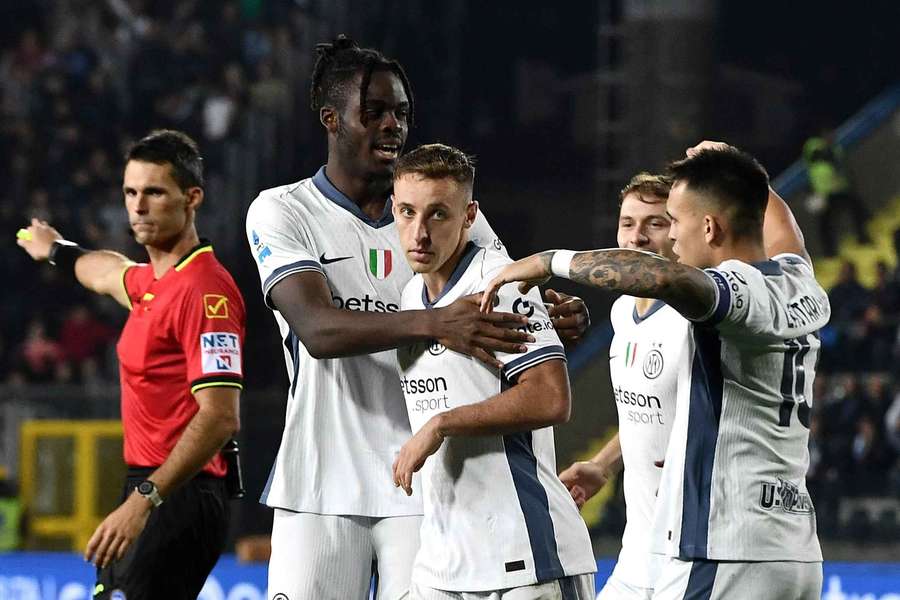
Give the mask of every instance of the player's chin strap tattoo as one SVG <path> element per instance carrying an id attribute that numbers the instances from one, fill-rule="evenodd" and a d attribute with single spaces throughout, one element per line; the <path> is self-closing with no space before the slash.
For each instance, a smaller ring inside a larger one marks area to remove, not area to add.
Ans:
<path id="1" fill-rule="evenodd" d="M 576 253 L 564 250 L 542 252 L 538 256 L 548 272 L 587 285 L 613 291 L 618 291 L 637 297 L 662 299 L 688 318 L 700 318 L 707 315 L 716 300 L 716 288 L 709 276 L 699 269 L 674 262 L 656 254 L 644 251 L 625 249 L 603 249 Z"/>

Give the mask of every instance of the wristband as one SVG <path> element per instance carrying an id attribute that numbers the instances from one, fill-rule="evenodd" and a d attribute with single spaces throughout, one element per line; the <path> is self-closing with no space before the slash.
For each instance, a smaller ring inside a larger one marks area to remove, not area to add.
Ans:
<path id="1" fill-rule="evenodd" d="M 552 274 L 559 277 L 568 278 L 570 273 L 570 266 L 576 252 L 569 250 L 556 250 L 553 255 L 551 262 L 551 270 Z"/>
<path id="2" fill-rule="evenodd" d="M 74 267 L 75 263 L 79 257 L 88 252 L 75 243 L 64 239 L 60 239 L 53 242 L 48 255 L 48 262 L 55 267 L 69 271 L 74 271 Z"/>

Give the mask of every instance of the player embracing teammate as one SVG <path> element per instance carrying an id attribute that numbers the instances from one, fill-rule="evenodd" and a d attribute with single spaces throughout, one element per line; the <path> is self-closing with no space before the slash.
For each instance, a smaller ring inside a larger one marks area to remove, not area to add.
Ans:
<path id="1" fill-rule="evenodd" d="M 703 143 L 669 168 L 673 183 L 667 204 L 671 238 L 678 262 L 630 248 L 583 252 L 547 251 L 510 264 L 488 285 L 481 306 L 489 311 L 495 292 L 506 283 L 520 281 L 522 291 L 556 276 L 639 297 L 662 299 L 690 321 L 686 362 L 678 374 L 676 414 L 665 459 L 652 530 L 651 551 L 667 558 L 655 582 L 653 599 L 762 599 L 809 600 L 820 597 L 822 582 L 821 557 L 812 505 L 804 483 L 809 460 L 807 447 L 813 382 L 820 343 L 817 335 L 831 314 L 827 296 L 815 279 L 802 236 L 786 204 L 769 188 L 767 172 L 751 157 L 725 144 Z"/>

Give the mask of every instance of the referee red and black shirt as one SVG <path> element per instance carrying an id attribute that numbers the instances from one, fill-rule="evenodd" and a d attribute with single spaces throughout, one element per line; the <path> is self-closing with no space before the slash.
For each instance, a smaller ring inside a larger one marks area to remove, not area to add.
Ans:
<path id="1" fill-rule="evenodd" d="M 203 240 L 157 280 L 150 264 L 131 264 L 122 273 L 122 283 L 131 304 L 131 311 L 117 345 L 117 353 L 120 365 L 122 423 L 124 432 L 124 460 L 129 466 L 156 467 L 164 462 L 199 408 L 193 394 L 204 388 L 221 386 L 242 389 L 242 351 L 245 333 L 245 308 L 242 297 L 232 277 L 216 258 L 210 243 Z M 202 469 L 215 476 L 224 476 L 227 467 L 219 454 Z"/>

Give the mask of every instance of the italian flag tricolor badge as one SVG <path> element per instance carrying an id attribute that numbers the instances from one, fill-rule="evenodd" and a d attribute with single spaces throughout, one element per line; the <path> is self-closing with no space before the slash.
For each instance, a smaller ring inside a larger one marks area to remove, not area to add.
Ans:
<path id="1" fill-rule="evenodd" d="M 384 279 L 392 272 L 392 252 L 388 249 L 369 249 L 369 268 L 371 273 L 378 279 Z"/>
<path id="2" fill-rule="evenodd" d="M 625 360 L 625 366 L 629 367 L 633 366 L 637 352 L 637 343 L 629 342 L 626 347 Z"/>

